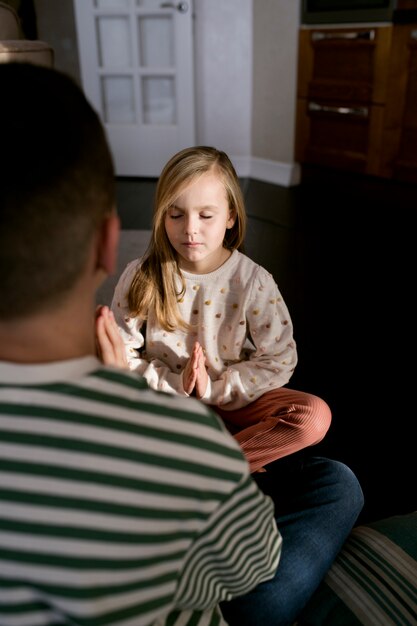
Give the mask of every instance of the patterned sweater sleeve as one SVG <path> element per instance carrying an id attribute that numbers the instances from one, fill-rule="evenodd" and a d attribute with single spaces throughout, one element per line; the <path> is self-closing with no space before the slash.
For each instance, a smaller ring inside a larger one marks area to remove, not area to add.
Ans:
<path id="1" fill-rule="evenodd" d="M 115 289 L 111 305 L 125 348 L 129 368 L 145 378 L 149 386 L 153 389 L 181 395 L 187 395 L 183 390 L 182 375 L 171 371 L 160 359 L 148 359 L 146 356 L 144 331 L 145 327 L 144 321 L 139 318 L 130 316 L 127 298 L 128 292 L 140 260 L 136 260 L 129 263 L 121 275 Z"/>
<path id="2" fill-rule="evenodd" d="M 211 380 L 202 402 L 220 406 L 225 410 L 232 410 L 240 408 L 252 402 L 268 391 L 284 386 L 290 379 L 297 363 L 296 343 L 293 337 L 293 326 L 289 312 L 273 276 L 259 265 L 250 286 L 239 306 L 240 322 L 234 324 L 234 339 L 240 341 L 241 337 L 236 335 L 242 327 L 246 335 L 246 344 L 239 360 L 229 361 L 226 369 L 215 381 Z"/>

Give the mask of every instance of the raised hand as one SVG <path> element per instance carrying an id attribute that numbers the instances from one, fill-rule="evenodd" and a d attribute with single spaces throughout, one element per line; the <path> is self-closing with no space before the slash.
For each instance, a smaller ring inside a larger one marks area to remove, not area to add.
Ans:
<path id="1" fill-rule="evenodd" d="M 103 306 L 99 305 L 96 310 L 95 321 L 96 352 L 99 359 L 106 365 L 111 365 L 125 369 L 129 369 L 124 345 L 112 312 L 108 306 Z"/>

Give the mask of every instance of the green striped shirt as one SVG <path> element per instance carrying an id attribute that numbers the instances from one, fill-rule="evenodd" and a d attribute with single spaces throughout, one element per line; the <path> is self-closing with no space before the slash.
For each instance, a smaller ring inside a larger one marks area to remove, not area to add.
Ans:
<path id="1" fill-rule="evenodd" d="M 235 440 L 226 432 L 220 420 L 197 400 L 152 391 L 137 375 L 102 366 L 94 357 L 36 366 L 0 363 L 0 626 L 48 626 L 65 624 L 89 626 L 119 625 L 128 626 L 212 626 L 225 624 L 218 607 L 218 602 L 247 592 L 260 582 L 273 576 L 280 556 L 281 538 L 274 521 L 272 501 L 261 493 L 250 476 L 248 466 Z"/>

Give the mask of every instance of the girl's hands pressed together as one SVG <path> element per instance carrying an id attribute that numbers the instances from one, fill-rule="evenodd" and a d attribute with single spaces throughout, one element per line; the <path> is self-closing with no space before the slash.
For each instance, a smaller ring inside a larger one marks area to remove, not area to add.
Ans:
<path id="1" fill-rule="evenodd" d="M 208 380 L 208 376 L 205 364 L 205 357 L 201 346 L 199 342 L 195 342 L 191 356 L 183 372 L 183 383 L 184 391 L 190 396 L 195 389 L 195 394 L 197 398 L 203 397 L 207 387 Z"/>
<path id="2" fill-rule="evenodd" d="M 128 363 L 126 357 L 125 347 L 120 334 L 112 312 L 108 306 L 99 305 L 96 310 L 95 321 L 96 351 L 98 358 L 106 365 L 111 365 L 125 369 L 129 369 Z"/>

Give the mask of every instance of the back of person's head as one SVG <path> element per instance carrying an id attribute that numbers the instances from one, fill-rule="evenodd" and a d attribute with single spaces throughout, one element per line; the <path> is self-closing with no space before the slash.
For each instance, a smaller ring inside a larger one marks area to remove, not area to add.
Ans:
<path id="1" fill-rule="evenodd" d="M 224 186 L 230 210 L 237 216 L 232 228 L 225 231 L 224 246 L 229 249 L 242 249 L 246 230 L 246 215 L 243 196 L 238 176 L 231 161 L 226 153 L 210 146 L 193 146 L 184 149 L 172 156 L 163 169 L 158 180 L 155 197 L 154 220 L 154 233 L 155 243 L 168 245 L 164 225 L 166 212 L 182 192 L 184 188 L 196 180 L 203 174 L 209 171 L 213 171 L 218 174 Z"/>
<path id="2" fill-rule="evenodd" d="M 24 63 L 0 64 L 0 82 L 2 93 L 0 106 L 0 319 L 16 318 L 54 306 L 70 291 L 85 267 L 93 235 L 106 215 L 110 214 L 115 205 L 115 187 L 113 163 L 103 128 L 98 116 L 74 80 L 57 70 Z"/>

